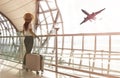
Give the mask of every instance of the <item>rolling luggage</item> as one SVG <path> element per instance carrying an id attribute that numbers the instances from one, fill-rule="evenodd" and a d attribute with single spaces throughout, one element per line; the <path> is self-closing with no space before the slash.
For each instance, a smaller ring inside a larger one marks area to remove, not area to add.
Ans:
<path id="1" fill-rule="evenodd" d="M 41 70 L 41 74 L 43 74 L 44 67 L 44 63 L 43 56 L 38 54 L 27 54 L 26 57 L 26 66 L 25 67 L 27 71 L 29 70 L 36 71 L 36 74 L 39 74 L 40 69 Z"/>

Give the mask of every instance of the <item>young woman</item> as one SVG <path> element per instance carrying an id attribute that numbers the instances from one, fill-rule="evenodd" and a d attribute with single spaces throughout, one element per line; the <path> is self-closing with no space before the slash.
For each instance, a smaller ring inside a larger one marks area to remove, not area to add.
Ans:
<path id="1" fill-rule="evenodd" d="M 33 32 L 32 27 L 31 20 L 32 22 L 33 16 L 31 13 L 26 13 L 24 16 L 24 20 L 25 22 L 23 26 L 23 34 L 25 37 L 24 41 L 26 52 L 24 56 L 23 63 L 23 68 L 24 68 L 26 61 L 25 62 L 26 56 L 26 54 L 31 53 L 31 52 L 33 45 L 33 40 L 34 42 L 33 37 L 36 37 L 36 34 Z"/>

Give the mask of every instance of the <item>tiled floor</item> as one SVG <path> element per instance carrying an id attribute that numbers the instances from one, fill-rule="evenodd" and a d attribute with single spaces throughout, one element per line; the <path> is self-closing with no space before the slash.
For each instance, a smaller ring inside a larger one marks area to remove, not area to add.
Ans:
<path id="1" fill-rule="evenodd" d="M 27 72 L 26 70 L 22 69 L 22 68 L 21 64 L 19 64 L 7 61 L 3 60 L 0 59 L 0 78 L 65 78 L 63 77 L 58 76 L 60 77 L 58 77 L 57 74 L 51 72 L 45 71 L 44 72 L 42 76 L 41 77 L 41 73 L 38 75 L 35 74 L 37 73 L 33 71 L 29 71 Z"/>
<path id="2" fill-rule="evenodd" d="M 40 71 L 39 76 L 38 74 L 37 76 L 35 71 L 28 71 L 28 72 L 24 69 L 22 69 L 22 65 L 17 63 L 12 62 L 0 59 L 0 78 L 75 78 L 77 77 L 72 77 L 63 75 L 56 73 L 54 73 L 47 71 L 46 72 L 45 69 L 43 74 L 42 76 Z M 81 78 L 90 78 L 86 76 L 84 76 L 82 77 L 81 75 Z M 111 78 L 115 78 L 113 77 L 108 77 Z M 104 77 L 99 77 L 102 78 Z M 98 78 L 97 76 L 96 78 Z"/>

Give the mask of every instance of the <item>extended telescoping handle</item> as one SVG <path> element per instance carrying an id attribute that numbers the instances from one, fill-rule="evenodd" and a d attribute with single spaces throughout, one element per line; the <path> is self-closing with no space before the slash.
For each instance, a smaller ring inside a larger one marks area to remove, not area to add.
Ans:
<path id="1" fill-rule="evenodd" d="M 34 49 L 33 49 L 33 52 L 32 52 L 33 54 L 39 54 L 39 48 L 35 49 L 37 47 L 33 46 Z M 38 45 L 40 45 L 40 41 L 41 39 L 39 38 L 39 36 L 35 36 L 36 41 L 37 40 Z M 35 46 L 36 42 L 34 43 Z M 38 38 L 36 39 L 36 38 Z M 38 40 L 37 39 L 38 39 Z"/>
<path id="2" fill-rule="evenodd" d="M 40 41 L 39 36 L 36 36 L 36 37 L 40 43 Z"/>

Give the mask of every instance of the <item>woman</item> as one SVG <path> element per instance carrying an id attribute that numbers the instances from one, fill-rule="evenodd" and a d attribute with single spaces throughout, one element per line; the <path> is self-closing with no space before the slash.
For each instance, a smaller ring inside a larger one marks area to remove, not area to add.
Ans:
<path id="1" fill-rule="evenodd" d="M 24 41 L 26 52 L 24 56 L 23 65 L 23 69 L 26 63 L 26 60 L 25 62 L 26 58 L 26 54 L 31 53 L 31 52 L 33 45 L 33 37 L 37 37 L 36 36 L 32 29 L 32 25 L 31 22 L 33 18 L 33 15 L 30 13 L 26 13 L 24 16 L 25 24 L 24 22 L 23 29 L 23 34 L 25 37 Z"/>

